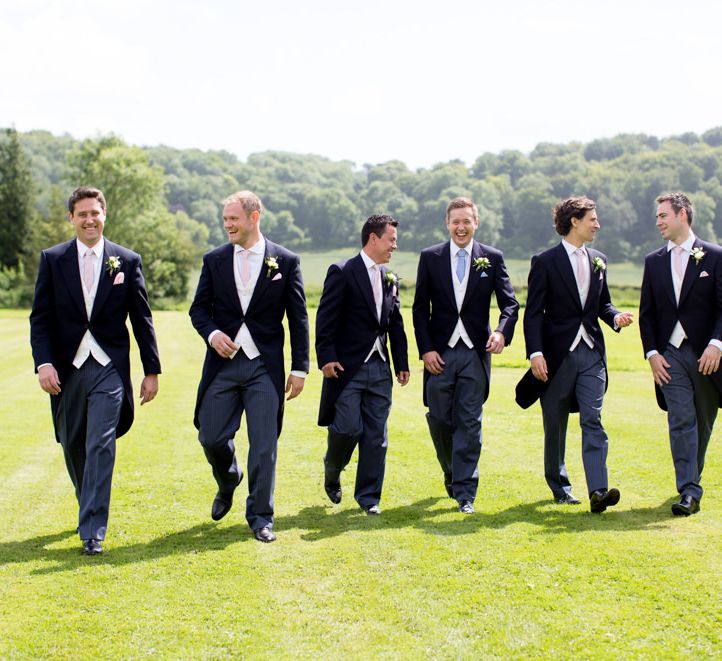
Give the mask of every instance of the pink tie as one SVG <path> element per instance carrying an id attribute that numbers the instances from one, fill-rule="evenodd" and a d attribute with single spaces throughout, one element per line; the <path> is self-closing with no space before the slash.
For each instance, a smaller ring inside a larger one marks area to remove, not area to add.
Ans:
<path id="1" fill-rule="evenodd" d="M 381 306 L 382 298 L 382 293 L 381 278 L 380 269 L 378 265 L 374 265 L 372 268 L 373 276 L 372 280 L 374 297 L 377 309 Z"/>
<path id="2" fill-rule="evenodd" d="M 685 249 L 681 246 L 676 246 L 673 250 L 673 266 L 676 273 L 680 281 L 682 280 L 684 275 L 684 271 L 682 263 L 682 255 Z"/>
<path id="3" fill-rule="evenodd" d="M 83 281 L 87 292 L 90 294 L 94 283 L 95 269 L 94 264 L 95 254 L 92 249 L 88 249 L 85 254 L 84 260 L 83 277 Z"/>
<path id="4" fill-rule="evenodd" d="M 250 279 L 250 271 L 249 256 L 250 254 L 248 250 L 240 250 L 240 269 L 241 279 L 243 286 L 247 285 Z"/>
<path id="5" fill-rule="evenodd" d="M 586 273 L 584 268 L 585 254 L 583 248 L 578 248 L 575 252 L 577 259 L 577 271 L 576 276 L 579 289 L 582 290 L 584 287 L 586 279 Z"/>

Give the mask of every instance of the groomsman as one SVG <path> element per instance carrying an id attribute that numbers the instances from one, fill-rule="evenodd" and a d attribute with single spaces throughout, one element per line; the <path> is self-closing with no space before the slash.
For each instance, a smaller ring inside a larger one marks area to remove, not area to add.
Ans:
<path id="1" fill-rule="evenodd" d="M 388 335 L 396 379 L 404 387 L 410 378 L 407 353 L 407 340 L 400 311 L 398 277 L 385 267 L 397 245 L 397 221 L 387 214 L 368 217 L 362 228 L 362 250 L 357 256 L 331 266 L 327 272 L 316 320 L 316 352 L 323 379 L 318 425 L 328 427 L 324 483 L 325 491 L 333 504 L 340 503 L 342 495 L 340 475 L 349 462 L 355 447 L 360 447 L 354 498 L 368 515 L 379 515 L 388 441 L 387 421 L 391 405 L 392 381 L 387 342 Z"/>
<path id="2" fill-rule="evenodd" d="M 281 431 L 285 392 L 291 400 L 302 392 L 309 363 L 308 322 L 303 285 L 298 256 L 265 238 L 260 232 L 261 200 L 251 191 L 240 191 L 224 200 L 223 221 L 230 242 L 205 254 L 196 294 L 189 312 L 193 325 L 208 346 L 197 397 L 194 422 L 199 431 L 199 438 L 218 486 L 211 513 L 213 521 L 222 519 L 232 507 L 234 492 L 244 476 L 236 460 L 234 440 L 245 410 L 249 440 L 248 467 L 249 494 L 246 503 L 246 519 L 257 540 L 268 543 L 277 539 L 273 531 L 275 470 L 278 437 Z M 284 313 L 288 321 L 291 345 L 291 371 L 284 387 Z"/>
<path id="3" fill-rule="evenodd" d="M 698 239 L 691 229 L 694 212 L 691 202 L 682 192 L 663 194 L 657 198 L 656 225 L 666 245 L 646 256 L 640 302 L 640 331 L 644 351 L 653 375 L 658 405 L 667 412 L 670 443 L 676 478 L 676 486 L 681 498 L 671 507 L 673 515 L 688 516 L 699 511 L 703 490 L 700 483 L 707 448 L 718 409 L 722 404 L 722 375 L 719 369 L 722 346 L 722 248 Z"/>
<path id="4" fill-rule="evenodd" d="M 106 203 L 103 193 L 96 188 L 82 187 L 74 190 L 68 201 L 69 219 L 75 231 L 76 238 L 42 251 L 30 319 L 32 352 L 41 388 L 49 394 L 56 437 L 63 449 L 66 464 L 79 504 L 78 533 L 83 542 L 83 554 L 100 555 L 106 533 L 117 438 L 129 431 L 133 421 L 133 401 L 129 354 L 130 342 L 125 319 L 130 318 L 145 375 L 140 388 L 141 405 L 154 399 L 158 391 L 158 375 L 161 371 L 154 329 L 139 254 L 103 238 L 106 215 Z"/>
<path id="5" fill-rule="evenodd" d="M 499 354 L 511 343 L 519 309 L 501 251 L 473 240 L 478 226 L 478 211 L 471 199 L 460 197 L 448 203 L 445 224 L 451 240 L 422 250 L 419 262 L 413 311 L 414 329 L 420 356 L 424 363 L 424 404 L 429 407 L 427 422 L 443 474 L 447 494 L 458 502 L 459 511 L 466 514 L 473 513 L 478 484 L 478 462 L 482 445 L 482 407 L 489 394 L 491 353 Z M 499 324 L 492 333 L 489 322 L 491 297 L 494 293 L 500 310 Z"/>
<path id="6" fill-rule="evenodd" d="M 619 502 L 620 492 L 617 488 L 608 489 L 606 461 L 608 449 L 608 438 L 601 421 L 601 411 L 608 380 L 604 338 L 598 319 L 602 320 L 616 331 L 632 323 L 633 314 L 620 312 L 612 305 L 606 279 L 607 260 L 605 255 L 584 245 L 592 242 L 599 228 L 595 202 L 585 197 L 571 197 L 557 204 L 553 210 L 555 229 L 563 238 L 560 244 L 533 257 L 528 280 L 528 296 L 524 319 L 526 350 L 532 366 L 516 387 L 516 401 L 524 409 L 540 398 L 543 418 L 545 477 L 556 501 L 561 504 L 580 504 L 579 500 L 573 495 L 565 464 L 566 433 L 569 413 L 579 411 L 582 436 L 582 454 L 591 512 L 600 513 Z"/>

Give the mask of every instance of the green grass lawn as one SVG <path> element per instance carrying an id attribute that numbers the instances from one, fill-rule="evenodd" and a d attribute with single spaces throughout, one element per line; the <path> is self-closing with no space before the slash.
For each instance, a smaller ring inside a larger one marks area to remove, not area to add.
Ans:
<path id="1" fill-rule="evenodd" d="M 476 515 L 461 516 L 447 497 L 423 417 L 420 368 L 412 342 L 412 383 L 395 389 L 381 518 L 366 517 L 351 498 L 355 461 L 344 474 L 345 500 L 335 508 L 327 501 L 321 484 L 325 433 L 315 425 L 321 378 L 314 369 L 300 398 L 289 404 L 279 450 L 274 545 L 255 542 L 244 520 L 245 479 L 230 514 L 217 525 L 209 517 L 215 486 L 191 421 L 204 347 L 184 312 L 158 312 L 156 322 L 164 370 L 158 399 L 138 411 L 133 430 L 119 441 L 106 554 L 95 558 L 82 557 L 76 533 L 77 509 L 59 446 L 54 442 L 47 396 L 38 388 L 29 351 L 27 311 L 1 311 L 0 316 L 1 366 L 0 443 L 0 658 L 379 658 L 719 658 L 722 653 L 722 450 L 718 426 L 709 448 L 701 513 L 685 520 L 670 516 L 675 489 L 664 415 L 657 409 L 636 326 L 608 338 L 611 379 L 603 417 L 610 436 L 609 481 L 623 492 L 619 506 L 599 516 L 590 514 L 587 506 L 555 506 L 543 480 L 541 419 L 538 405 L 524 412 L 513 403 L 513 389 L 525 366 L 521 329 L 512 347 L 494 359 L 491 396 L 484 409 L 484 437 Z M 567 447 L 568 468 L 578 496 L 585 495 L 577 416 L 572 417 Z M 244 430 L 236 444 L 245 458 Z M 136 389 L 141 374 L 135 359 Z"/>

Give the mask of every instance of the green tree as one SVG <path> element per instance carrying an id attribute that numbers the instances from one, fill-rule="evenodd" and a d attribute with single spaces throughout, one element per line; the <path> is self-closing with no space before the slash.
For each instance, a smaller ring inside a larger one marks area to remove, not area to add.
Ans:
<path id="1" fill-rule="evenodd" d="M 107 204 L 106 236 L 110 239 L 123 244 L 139 253 L 142 257 L 149 295 L 153 297 L 155 304 L 186 299 L 189 274 L 207 245 L 208 229 L 181 211 L 173 214 L 168 210 L 164 194 L 164 182 L 162 168 L 150 164 L 148 156 L 142 149 L 125 145 L 118 137 L 110 137 L 85 141 L 69 155 L 69 179 L 73 184 L 95 186 L 103 190 Z"/>
<path id="2" fill-rule="evenodd" d="M 5 130 L 5 137 L 0 143 L 0 267 L 16 268 L 27 255 L 27 233 L 32 226 L 36 216 L 34 208 L 34 186 L 27 159 L 20 144 L 17 131 L 13 127 Z"/>

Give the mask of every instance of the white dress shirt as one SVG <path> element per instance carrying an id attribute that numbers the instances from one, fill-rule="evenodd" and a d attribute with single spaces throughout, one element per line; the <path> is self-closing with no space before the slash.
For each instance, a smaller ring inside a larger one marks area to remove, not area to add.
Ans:
<path id="1" fill-rule="evenodd" d="M 450 268 L 457 310 L 460 312 L 466 292 L 469 279 L 472 259 L 471 254 L 472 243 L 470 242 L 465 248 L 461 248 L 452 240 L 450 240 Z M 460 317 L 448 342 L 448 346 L 454 347 L 460 338 L 468 348 L 473 348 L 474 346 L 468 334 Z M 458 255 L 463 249 L 467 254 L 465 268 L 465 274 L 463 279 L 460 283 L 456 274 L 457 269 Z"/>
<path id="2" fill-rule="evenodd" d="M 105 366 L 112 361 L 99 345 L 88 329 L 82 338 L 72 363 L 76 368 L 80 368 L 91 354 L 100 365 Z M 90 292 L 87 291 L 81 277 L 81 288 L 88 320 L 90 319 L 97 292 L 100 277 L 103 272 L 104 239 L 102 238 L 90 249 L 95 255 L 95 264 L 93 285 Z M 80 275 L 84 273 L 85 260 L 90 258 L 85 256 L 89 248 L 76 238 L 78 254 L 78 266 Z"/>
<path id="3" fill-rule="evenodd" d="M 578 275 L 579 262 L 576 253 L 578 247 L 562 239 L 562 244 L 568 255 L 573 270 L 582 307 L 585 307 L 589 291 L 591 279 L 591 272 L 588 254 L 583 245 L 582 248 L 584 255 L 582 262 L 582 267 L 584 271 L 584 283 L 582 287 L 579 286 L 579 273 Z M 570 347 L 570 351 L 575 350 L 582 339 L 590 348 L 594 348 L 594 342 L 584 327 L 582 322 L 576 336 Z"/>
<path id="4" fill-rule="evenodd" d="M 240 255 L 245 249 L 238 245 L 234 245 L 233 260 L 234 283 L 244 315 L 246 312 L 262 269 L 266 247 L 266 241 L 262 234 L 259 239 L 253 246 L 248 249 L 249 278 L 247 283 L 243 286 L 241 274 Z M 261 355 L 244 321 L 233 340 L 234 344 L 238 345 L 245 355 L 251 360 Z M 307 373 L 303 371 L 291 370 L 289 374 L 302 378 L 306 377 Z M 209 334 L 208 339 L 209 346 L 213 337 L 222 331 L 216 329 Z M 237 350 L 230 355 L 229 359 L 235 358 Z"/>
<path id="5" fill-rule="evenodd" d="M 373 269 L 375 266 L 380 269 L 380 265 L 378 265 L 362 250 L 360 254 L 366 268 L 372 290 L 373 292 L 373 280 L 374 276 Z M 363 362 L 367 363 L 374 353 L 377 352 L 383 361 L 386 362 L 386 358 L 384 352 L 382 339 L 380 335 L 376 339 L 369 353 Z M 377 317 L 380 321 L 381 314 L 382 300 L 376 303 L 376 307 Z M 381 284 L 383 293 L 383 281 Z"/>
<path id="6" fill-rule="evenodd" d="M 682 284 L 690 258 L 692 248 L 696 239 L 694 234 L 691 230 L 688 237 L 680 246 L 684 249 L 681 255 L 682 277 L 679 277 L 674 267 L 674 255 L 670 255 L 670 264 L 671 274 L 675 296 L 675 299 L 678 305 L 681 292 Z M 678 320 L 668 341 L 669 343 L 678 348 L 686 338 L 686 333 L 683 328 L 680 321 Z M 711 339 L 708 344 L 714 346 L 722 352 L 722 342 L 715 339 Z M 678 244 L 668 240 L 667 251 L 669 254 Z M 646 355 L 647 359 L 659 352 L 656 350 L 651 350 Z"/>

